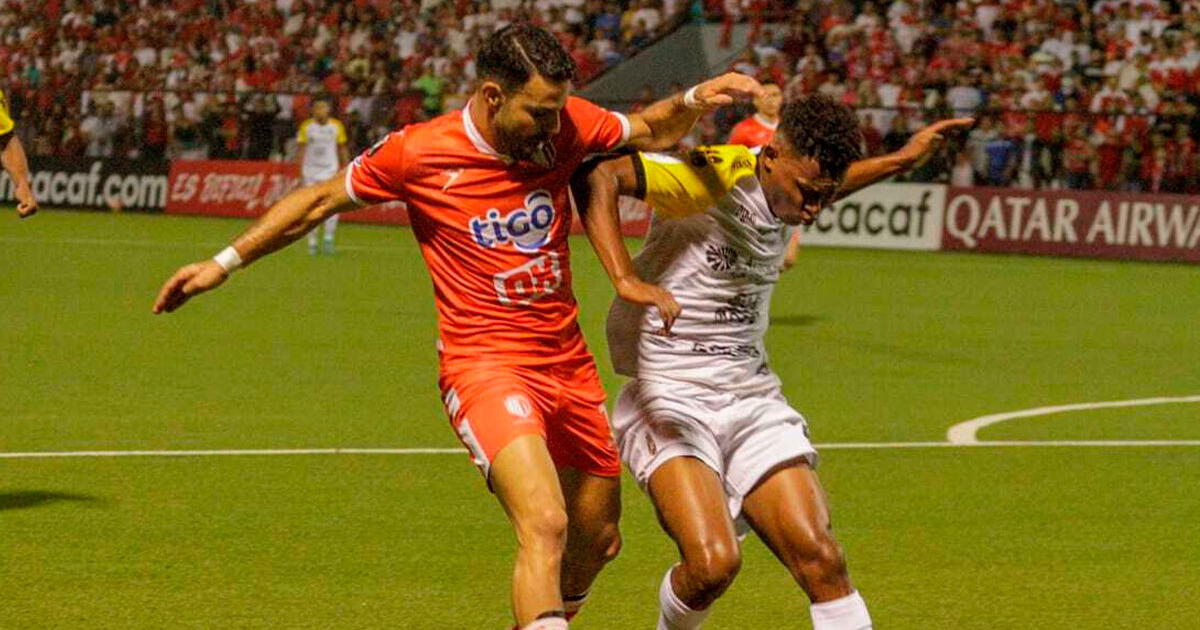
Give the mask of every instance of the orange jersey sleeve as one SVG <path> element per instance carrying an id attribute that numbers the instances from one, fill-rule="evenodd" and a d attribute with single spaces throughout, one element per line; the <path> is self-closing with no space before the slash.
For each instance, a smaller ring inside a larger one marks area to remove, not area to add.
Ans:
<path id="1" fill-rule="evenodd" d="M 346 171 L 346 190 L 351 199 L 361 205 L 367 205 L 402 200 L 405 194 L 406 169 L 409 162 L 405 157 L 406 138 L 405 129 L 390 134 L 353 160 Z"/>
<path id="2" fill-rule="evenodd" d="M 629 141 L 631 133 L 631 126 L 627 117 L 623 114 L 604 109 L 582 98 L 570 97 L 564 110 L 565 118 L 576 128 L 580 143 L 584 146 L 587 153 L 605 153 L 620 147 Z"/>

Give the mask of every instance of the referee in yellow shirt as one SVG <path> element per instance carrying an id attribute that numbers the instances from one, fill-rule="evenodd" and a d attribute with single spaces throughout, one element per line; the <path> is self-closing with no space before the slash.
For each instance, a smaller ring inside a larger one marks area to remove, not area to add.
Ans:
<path id="1" fill-rule="evenodd" d="M 14 191 L 17 202 L 17 213 L 22 219 L 31 216 L 39 209 L 30 184 L 28 164 L 21 142 L 14 132 L 15 125 L 9 113 L 7 99 L 4 92 L 0 89 L 0 163 L 13 180 Z"/>

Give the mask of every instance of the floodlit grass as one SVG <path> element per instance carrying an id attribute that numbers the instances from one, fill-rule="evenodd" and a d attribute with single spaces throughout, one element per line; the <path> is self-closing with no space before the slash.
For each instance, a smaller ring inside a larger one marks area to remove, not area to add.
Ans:
<path id="1" fill-rule="evenodd" d="M 231 220 L 51 212 L 20 223 L 6 211 L 0 222 L 0 452 L 102 450 L 457 446 L 436 394 L 435 319 L 429 282 L 408 230 L 345 225 L 337 256 L 312 259 L 299 247 L 279 252 L 169 317 L 148 312 L 159 285 L 179 264 L 215 253 L 243 224 Z M 504 517 L 464 454 L 126 458 L 0 459 L 0 628 L 507 628 L 511 537 Z M 817 443 L 940 441 L 953 423 L 986 414 L 1064 403 L 1200 394 L 1199 270 L 1194 267 L 988 256 L 808 249 L 777 290 L 768 347 L 790 400 L 808 416 Z M 1152 448 L 1019 447 L 826 450 L 820 470 L 833 504 L 836 530 L 879 629 L 1194 628 L 1200 609 L 1197 600 L 1200 447 Z M 659 579 L 675 557 L 644 496 L 626 482 L 623 555 L 601 575 L 578 629 L 641 630 L 653 627 Z M 1200 404 L 1080 412 L 1012 421 L 982 430 L 981 440 L 1200 439 Z M 760 543 L 748 540 L 744 570 L 705 627 L 718 630 L 808 627 L 805 599 Z M 574 240 L 575 272 L 583 326 L 611 394 L 619 385 L 605 354 L 603 320 L 611 292 L 585 241 Z"/>

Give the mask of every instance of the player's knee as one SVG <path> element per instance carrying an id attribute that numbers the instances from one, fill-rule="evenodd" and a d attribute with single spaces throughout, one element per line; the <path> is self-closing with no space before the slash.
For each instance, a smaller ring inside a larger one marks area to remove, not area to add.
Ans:
<path id="1" fill-rule="evenodd" d="M 560 553 L 565 544 L 568 524 L 568 518 L 565 510 L 555 507 L 537 511 L 518 520 L 517 526 L 519 543 L 524 547 L 551 550 L 556 550 Z"/>
<path id="2" fill-rule="evenodd" d="M 847 566 L 844 552 L 841 546 L 832 537 L 828 537 L 819 547 L 816 556 L 816 564 L 822 577 L 828 582 L 838 581 L 847 578 Z"/>
<path id="3" fill-rule="evenodd" d="M 721 541 L 703 545 L 694 553 L 684 559 L 689 575 L 695 586 L 701 593 L 714 598 L 724 592 L 733 581 L 741 567 L 741 555 L 736 543 Z"/>
<path id="4" fill-rule="evenodd" d="M 622 547 L 622 541 L 618 526 L 615 522 L 603 526 L 593 545 L 599 560 L 604 563 L 608 563 L 617 557 Z"/>
<path id="5" fill-rule="evenodd" d="M 847 579 L 847 567 L 843 549 L 832 535 L 825 534 L 817 537 L 809 544 L 798 547 L 789 553 L 789 567 L 795 575 L 804 577 L 808 582 L 833 583 Z"/>

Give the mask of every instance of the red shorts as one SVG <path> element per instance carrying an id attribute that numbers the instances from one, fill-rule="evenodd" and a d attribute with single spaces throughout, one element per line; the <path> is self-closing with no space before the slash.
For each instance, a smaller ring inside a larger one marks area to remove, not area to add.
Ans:
<path id="1" fill-rule="evenodd" d="M 441 372 L 440 387 L 452 426 L 482 472 L 488 478 L 493 458 L 517 437 L 534 434 L 543 436 L 555 466 L 574 468 L 594 476 L 615 477 L 620 474 L 620 462 L 605 407 L 605 395 L 591 357 L 582 360 L 545 367 L 493 366 Z"/>

